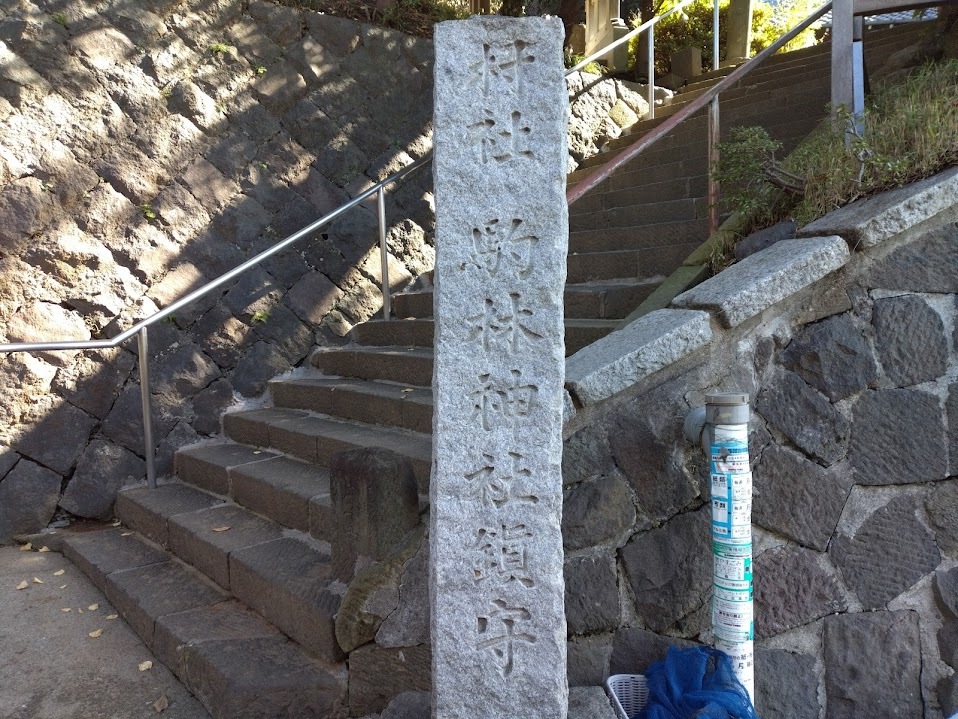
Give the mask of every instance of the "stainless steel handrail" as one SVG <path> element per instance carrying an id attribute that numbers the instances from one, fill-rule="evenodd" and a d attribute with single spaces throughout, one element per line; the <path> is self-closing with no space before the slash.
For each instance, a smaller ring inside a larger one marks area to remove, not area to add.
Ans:
<path id="1" fill-rule="evenodd" d="M 592 62 L 607 54 L 612 50 L 627 42 L 633 38 L 655 26 L 659 22 L 677 12 L 695 0 L 683 0 L 679 4 L 662 14 L 654 17 L 639 26 L 617 40 L 594 52 L 582 60 L 567 71 L 566 75 L 579 71 Z"/>
<path id="2" fill-rule="evenodd" d="M 137 334 L 138 348 L 146 466 L 149 487 L 156 487 L 155 465 L 149 372 L 148 337 L 149 327 L 232 280 L 246 271 L 331 222 L 349 210 L 376 195 L 382 265 L 381 272 L 385 319 L 389 319 L 388 250 L 386 246 L 385 207 L 385 188 L 421 168 L 430 160 L 430 153 L 369 188 L 348 202 L 210 282 L 139 322 L 108 340 L 6 343 L 0 344 L 0 353 L 89 350 L 114 348 Z"/>
<path id="3" fill-rule="evenodd" d="M 266 259 L 280 252 L 373 196 L 377 195 L 377 215 L 379 232 L 384 319 L 389 320 L 391 301 L 388 274 L 388 249 L 386 245 L 385 188 L 419 169 L 429 162 L 433 153 L 431 149 L 418 160 L 369 188 L 348 202 L 210 282 L 139 322 L 108 340 L 0 343 L 0 353 L 91 350 L 115 348 L 136 334 L 138 346 L 145 454 L 148 485 L 152 488 L 156 486 L 149 366 L 149 327 L 225 284 Z M 693 114 L 710 102 L 717 99 L 719 93 L 739 80 L 831 8 L 829 3 L 750 61 L 738 68 L 704 95 L 694 101 L 645 136 L 638 142 L 603 166 L 567 193 L 567 202 L 571 204 Z M 692 0 L 684 1 L 665 14 L 656 17 L 567 70 L 564 76 L 569 76 L 587 64 L 644 31 L 653 28 L 657 22 L 689 4 Z M 654 90 L 650 71 L 650 93 Z M 650 49 L 654 40 L 650 33 Z M 654 106 L 650 95 L 650 109 Z"/>
<path id="4" fill-rule="evenodd" d="M 567 203 L 572 204 L 609 177 L 616 170 L 628 163 L 657 142 L 683 122 L 706 106 L 716 101 L 720 94 L 740 81 L 776 52 L 828 12 L 833 3 L 829 1 L 753 58 L 739 66 L 706 92 L 691 101 L 683 108 L 641 137 L 638 141 L 615 156 L 573 187 L 567 193 Z M 718 127 L 710 127 L 709 138 L 718 138 Z M 710 148 L 709 155 L 713 154 L 714 150 Z M 713 113 L 709 113 L 710 121 Z"/>

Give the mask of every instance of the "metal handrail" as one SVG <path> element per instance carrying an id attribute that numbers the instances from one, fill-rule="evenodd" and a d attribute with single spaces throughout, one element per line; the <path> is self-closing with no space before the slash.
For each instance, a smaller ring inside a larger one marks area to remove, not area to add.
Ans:
<path id="1" fill-rule="evenodd" d="M 384 302 L 384 314 L 387 321 L 390 308 L 385 216 L 385 188 L 419 169 L 430 160 L 431 151 L 398 172 L 375 184 L 348 202 L 210 282 L 137 323 L 109 340 L 9 343 L 0 344 L 0 353 L 89 350 L 115 348 L 136 334 L 138 341 L 139 367 L 147 480 L 151 489 L 156 487 L 155 458 L 149 373 L 149 351 L 148 331 L 149 327 L 232 280 L 247 270 L 287 248 L 299 240 L 333 221 L 344 213 L 376 195 L 381 257 L 381 277 Z"/>
<path id="2" fill-rule="evenodd" d="M 654 17 L 639 26 L 617 40 L 602 48 L 594 52 L 575 65 L 566 72 L 566 75 L 579 71 L 592 62 L 607 54 L 612 50 L 642 33 L 654 27 L 657 23 L 682 9 L 695 0 L 683 0 L 679 4 L 662 14 Z"/>
<path id="3" fill-rule="evenodd" d="M 388 275 L 388 251 L 386 243 L 385 188 L 419 169 L 429 162 L 433 153 L 431 149 L 419 159 L 361 193 L 351 200 L 217 278 L 107 340 L 0 343 L 0 353 L 89 350 L 114 348 L 136 335 L 138 346 L 145 455 L 148 486 L 156 487 L 155 457 L 149 372 L 149 327 L 232 280 L 246 271 L 312 233 L 373 196 L 377 195 L 377 213 L 381 258 L 381 277 L 384 319 L 389 320 L 391 302 Z M 830 9 L 831 1 L 809 18 L 750 61 L 736 70 L 712 89 L 645 136 L 637 143 L 611 160 L 567 193 L 567 202 L 571 204 L 693 114 L 717 97 L 719 93 L 745 76 L 757 65 Z M 666 13 L 647 22 L 566 71 L 565 76 L 573 74 L 590 62 L 646 30 L 650 30 L 650 103 L 650 113 L 654 106 L 651 96 L 653 89 L 651 66 L 653 41 L 652 30 L 657 22 L 689 4 L 692 0 L 684 1 Z"/>
<path id="4" fill-rule="evenodd" d="M 135 324 L 123 332 L 108 340 L 14 343 L 0 344 L 0 352 L 81 350 L 114 348 L 144 329 L 167 317 L 233 279 L 259 263 L 285 249 L 299 240 L 331 222 L 347 211 L 362 203 L 373 195 L 383 193 L 386 187 L 423 166 L 430 157 L 426 155 L 393 175 L 377 183 L 353 199 L 229 271 L 218 278 Z M 381 209 L 379 214 L 382 221 L 384 214 Z"/>
<path id="5" fill-rule="evenodd" d="M 217 278 L 108 340 L 11 343 L 0 343 L 0 353 L 83 350 L 115 348 L 138 333 L 233 279 L 249 269 L 293 244 L 376 194 L 383 279 L 384 319 L 389 319 L 391 299 L 389 295 L 387 260 L 384 190 L 388 186 L 417 170 L 429 161 L 434 152 L 430 149 L 418 160 L 365 191 L 352 200 Z M 695 0 L 683 0 L 679 5 L 660 16 L 655 17 L 616 41 L 609 44 L 564 73 L 566 77 L 576 72 L 589 63 L 662 20 Z"/>
<path id="6" fill-rule="evenodd" d="M 690 117 L 717 99 L 720 94 L 740 81 L 776 52 L 828 12 L 833 7 L 830 0 L 800 23 L 750 60 L 739 66 L 706 92 L 696 98 L 661 124 L 647 133 L 639 140 L 599 167 L 567 192 L 567 203 L 572 204 L 611 175 L 614 171 L 625 165 L 657 142 Z M 710 128 L 709 136 L 717 135 L 716 128 Z"/>

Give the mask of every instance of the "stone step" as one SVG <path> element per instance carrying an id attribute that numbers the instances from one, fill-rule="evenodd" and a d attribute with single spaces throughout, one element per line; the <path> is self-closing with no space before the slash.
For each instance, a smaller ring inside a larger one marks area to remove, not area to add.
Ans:
<path id="1" fill-rule="evenodd" d="M 327 716 L 346 691 L 346 673 L 343 664 L 328 664 L 314 659 L 276 628 L 238 601 L 230 600 L 225 593 L 199 574 L 138 534 L 117 528 L 73 535 L 64 542 L 64 554 L 98 586 L 156 657 L 192 691 L 214 719 L 290 719 L 308 716 Z"/>
<path id="2" fill-rule="evenodd" d="M 350 335 L 358 344 L 383 347 L 388 346 L 401 346 L 432 347 L 434 338 L 434 321 L 430 318 L 387 320 L 371 320 L 356 326 Z M 570 355 L 599 338 L 598 331 L 604 321 L 601 315 L 597 315 L 565 320 L 565 336 L 566 354 Z M 588 320 L 595 320 L 601 324 L 595 325 L 582 324 Z"/>
<path id="3" fill-rule="evenodd" d="M 331 577 L 328 544 L 310 544 L 303 535 L 287 536 L 285 527 L 236 504 L 226 502 L 181 512 L 185 491 L 193 491 L 199 504 L 206 494 L 185 485 L 171 484 L 151 489 L 143 487 L 121 492 L 122 503 L 118 502 L 118 518 L 140 533 L 166 525 L 165 529 L 147 538 L 158 543 L 165 537 L 164 548 L 211 580 L 221 589 L 255 610 L 316 657 L 329 661 L 337 661 L 344 656 L 336 641 L 334 622 L 340 596 L 329 588 Z"/>
<path id="4" fill-rule="evenodd" d="M 635 194 L 620 201 L 611 200 L 600 204 L 604 209 L 626 204 L 633 204 L 645 202 L 643 194 L 668 182 L 675 177 L 689 179 L 689 193 L 658 200 L 704 197 L 708 181 L 705 142 L 688 147 L 688 153 L 669 163 L 656 163 L 641 155 L 620 169 L 585 197 L 588 198 L 595 194 L 629 191 Z M 782 122 L 776 111 L 771 111 L 768 116 L 771 121 L 764 125 L 772 138 L 782 143 L 783 155 L 794 149 L 820 122 L 812 113 L 799 113 L 799 119 Z M 731 124 L 724 125 L 722 142 L 729 140 L 723 134 L 733 128 Z M 604 157 L 610 159 L 613 152 Z"/>
<path id="5" fill-rule="evenodd" d="M 587 215 L 570 218 L 570 233 L 583 230 L 666 223 L 706 218 L 708 214 L 708 206 L 705 197 L 688 199 L 676 199 L 665 201 L 617 206 L 607 209 L 595 211 Z M 569 268 L 571 272 L 572 258 L 579 255 L 573 253 L 570 257 Z"/>
<path id="6" fill-rule="evenodd" d="M 587 283 L 612 279 L 629 278 L 638 280 L 656 278 L 657 276 L 670 274 L 702 240 L 681 244 L 673 244 L 634 250 L 626 250 L 586 253 L 570 256 L 568 282 L 574 284 Z"/>
<path id="7" fill-rule="evenodd" d="M 565 314 L 567 319 L 622 319 L 656 289 L 662 278 L 651 272 L 646 278 L 618 278 L 567 283 L 564 294 Z M 702 233 L 696 229 L 702 224 L 698 221 L 636 228 L 633 234 L 592 230 L 570 234 L 570 247 L 580 247 L 587 252 L 592 250 L 600 252 L 622 249 L 643 249 L 689 243 L 686 237 L 697 237 Z M 394 306 L 408 318 L 419 312 L 428 313 L 419 316 L 423 318 L 432 316 L 432 289 L 394 296 Z M 567 336 L 567 355 L 571 345 Z"/>
<path id="8" fill-rule="evenodd" d="M 657 276 L 648 279 L 636 280 L 625 280 L 619 279 L 567 285 L 565 306 L 567 319 L 585 319 L 596 318 L 608 320 L 619 320 L 624 318 L 658 287 L 664 278 Z"/>
<path id="9" fill-rule="evenodd" d="M 610 191 L 608 182 L 604 182 L 570 207 L 570 228 L 574 223 L 573 218 L 625 204 L 652 204 L 686 198 L 703 197 L 707 194 L 707 178 L 704 174 L 693 177 L 681 177 L 656 183 Z M 600 251 L 589 247 L 583 247 L 573 243 L 575 231 L 570 229 L 570 252 Z"/>
<path id="10" fill-rule="evenodd" d="M 298 378 L 273 380 L 269 385 L 275 406 L 310 411 L 368 424 L 391 426 L 428 434 L 432 431 L 432 390 L 428 387 L 411 387 L 359 379 Z"/>
<path id="11" fill-rule="evenodd" d="M 584 230 L 574 234 L 575 244 L 593 247 L 598 251 L 614 251 L 618 248 L 631 248 L 650 251 L 682 245 L 693 244 L 697 246 L 707 238 L 707 219 L 608 229 L 596 229 Z"/>
<path id="12" fill-rule="evenodd" d="M 224 416 L 224 429 L 227 437 L 242 444 L 275 449 L 297 458 L 322 466 L 328 466 L 328 461 L 334 453 L 362 447 L 382 447 L 408 457 L 412 463 L 421 493 L 427 493 L 431 468 L 432 441 L 430 435 L 385 427 L 378 427 L 309 413 L 305 411 L 280 408 L 269 408 L 229 413 Z"/>
<path id="13" fill-rule="evenodd" d="M 227 442 L 188 448 L 179 451 L 175 458 L 177 476 L 183 482 L 232 499 L 239 504 L 286 527 L 310 533 L 319 540 L 330 540 L 330 517 L 329 474 L 325 468 L 286 457 L 277 453 Z M 137 525 L 137 530 L 153 538 L 151 533 Z M 155 541 L 166 543 L 161 538 Z"/>
<path id="14" fill-rule="evenodd" d="M 777 125 L 794 120 L 798 107 L 819 119 L 824 118 L 829 89 L 817 80 L 798 87 L 794 93 L 791 86 L 757 93 L 747 100 L 729 104 L 723 100 L 721 107 L 723 136 L 737 125 Z M 651 130 L 658 126 L 687 103 L 668 105 L 665 111 L 654 119 L 641 121 L 630 127 L 628 132 L 608 143 L 606 152 L 584 159 L 568 181 L 574 184 L 587 174 L 583 171 L 605 163 L 609 158 L 608 152 L 631 145 Z M 659 164 L 677 160 L 689 154 L 689 150 L 678 147 L 649 150 L 646 162 Z M 652 153 L 660 153 L 660 157 Z M 702 151 L 696 150 L 695 155 Z"/>
<path id="15" fill-rule="evenodd" d="M 565 356 L 570 356 L 584 347 L 602 338 L 619 327 L 620 322 L 615 319 L 594 319 L 590 318 L 578 319 L 566 318 L 565 323 Z M 633 309 L 639 305 L 636 304 Z"/>
<path id="16" fill-rule="evenodd" d="M 310 357 L 312 365 L 327 375 L 389 381 L 414 386 L 430 386 L 432 379 L 432 351 L 421 348 L 388 347 L 374 348 L 345 347 L 318 350 Z"/>
<path id="17" fill-rule="evenodd" d="M 433 317 L 433 294 L 432 289 L 397 294 L 392 297 L 392 304 L 393 314 L 398 318 L 418 318 Z"/>

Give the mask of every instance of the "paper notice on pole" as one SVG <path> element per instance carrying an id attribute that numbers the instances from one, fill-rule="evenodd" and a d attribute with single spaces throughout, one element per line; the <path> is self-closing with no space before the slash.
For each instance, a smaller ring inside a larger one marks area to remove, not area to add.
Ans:
<path id="1" fill-rule="evenodd" d="M 724 652 L 730 659 L 736 676 L 748 691 L 750 697 L 754 697 L 754 641 L 738 642 L 728 642 L 716 637 L 715 648 Z"/>

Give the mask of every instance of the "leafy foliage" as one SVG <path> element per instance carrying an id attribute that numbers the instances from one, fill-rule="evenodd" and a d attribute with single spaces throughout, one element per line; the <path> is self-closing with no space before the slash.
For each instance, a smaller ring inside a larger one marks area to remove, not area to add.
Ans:
<path id="1" fill-rule="evenodd" d="M 776 145 L 761 128 L 739 128 L 731 141 L 720 146 L 720 162 L 713 172 L 722 185 L 723 201 L 727 209 L 748 214 L 748 231 L 791 217 L 800 225 L 806 224 L 837 208 L 861 198 L 933 175 L 958 161 L 958 59 L 919 68 L 904 82 L 883 87 L 867 102 L 862 133 L 850 132 L 847 143 L 845 129 L 854 127 L 848 112 L 842 107 L 836 125 L 827 120 L 786 159 L 779 163 L 774 156 Z M 804 178 L 804 192 L 800 199 L 757 179 L 765 175 L 770 162 L 788 176 Z"/>
<path id="2" fill-rule="evenodd" d="M 658 75 L 669 73 L 671 56 L 685 47 L 698 47 L 702 49 L 703 70 L 711 70 L 713 51 L 713 0 L 696 0 L 689 5 L 658 23 L 655 29 L 655 68 Z M 813 0 L 779 0 L 779 4 L 774 8 L 762 0 L 758 0 L 753 7 L 751 52 L 755 54 L 767 47 L 790 28 L 809 15 L 811 10 L 803 11 Z M 726 48 L 728 26 L 729 0 L 719 0 L 719 22 L 720 48 Z M 813 32 L 808 29 L 784 48 L 790 50 L 814 44 L 815 40 Z M 640 73 L 645 73 L 646 58 L 637 58 L 638 38 L 630 42 L 630 54 Z M 658 9 L 657 14 L 661 15 L 675 7 L 680 0 L 665 0 Z M 642 23 L 636 14 L 629 19 L 633 28 Z"/>

